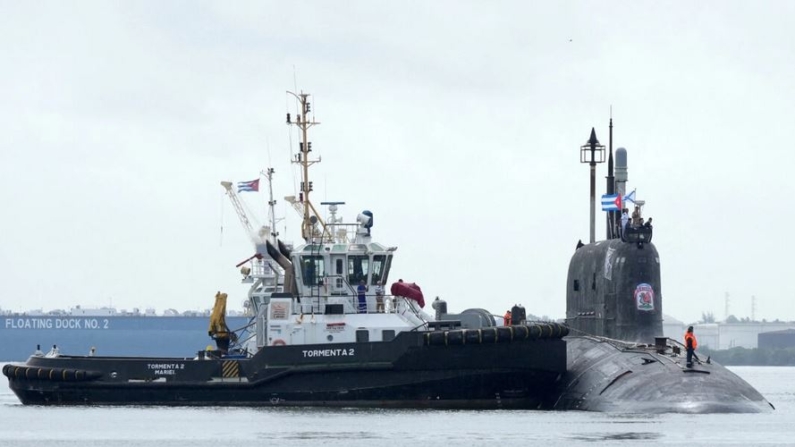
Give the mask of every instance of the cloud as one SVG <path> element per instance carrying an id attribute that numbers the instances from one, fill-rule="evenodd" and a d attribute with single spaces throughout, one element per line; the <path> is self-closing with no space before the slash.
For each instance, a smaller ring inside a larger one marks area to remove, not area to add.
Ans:
<path id="1" fill-rule="evenodd" d="M 0 118 L 5 125 L 0 148 L 0 196 L 8 217 L 0 222 L 0 268 L 8 275 L 6 309 L 115 303 L 118 307 L 207 308 L 218 288 L 230 293 L 230 308 L 246 296 L 233 265 L 254 253 L 218 183 L 222 180 L 249 180 L 267 165 L 275 167 L 282 235 L 300 243 L 296 217 L 280 197 L 294 193 L 299 180 L 288 161 L 298 139 L 284 124 L 284 114 L 294 110 L 286 89 L 312 92 L 316 116 L 323 124 L 312 131 L 314 153 L 324 158 L 314 169 L 316 197 L 345 201 L 344 217 L 368 208 L 375 212 L 377 240 L 399 247 L 393 274 L 418 282 L 429 295 L 446 298 L 452 311 L 481 306 L 499 314 L 519 300 L 531 313 L 564 316 L 566 266 L 577 240 L 588 235 L 588 169 L 579 165 L 578 152 L 593 125 L 605 145 L 610 107 L 615 121 L 615 145 L 629 149 L 630 183 L 647 202 L 646 212 L 657 221 L 655 239 L 661 258 L 666 313 L 689 322 L 705 311 L 720 309 L 726 290 L 740 309 L 745 296 L 757 296 L 757 316 L 795 319 L 789 302 L 795 291 L 785 280 L 787 240 L 761 229 L 791 220 L 785 200 L 793 194 L 786 169 L 795 159 L 788 147 L 795 63 L 788 56 L 793 35 L 786 13 L 793 6 L 691 5 L 684 10 L 622 2 L 610 10 L 585 2 L 549 4 L 458 2 L 427 3 L 355 2 L 342 5 L 191 2 L 128 4 L 9 4 L 0 20 L 0 57 L 9 62 L 0 74 L 4 89 Z M 262 196 L 245 196 L 254 212 L 264 213 Z M 599 166 L 599 189 L 606 170 Z"/>

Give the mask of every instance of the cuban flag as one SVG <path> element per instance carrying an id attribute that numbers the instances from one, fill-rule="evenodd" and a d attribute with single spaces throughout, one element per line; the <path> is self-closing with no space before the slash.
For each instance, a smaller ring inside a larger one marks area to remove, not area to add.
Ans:
<path id="1" fill-rule="evenodd" d="M 633 190 L 632 192 L 624 196 L 623 199 L 624 202 L 630 202 L 635 203 L 635 194 L 636 190 Z"/>
<path id="2" fill-rule="evenodd" d="M 611 195 L 603 195 L 601 199 L 602 207 L 602 211 L 617 211 L 621 210 L 621 206 L 622 202 L 620 194 L 613 194 Z"/>
<path id="3" fill-rule="evenodd" d="M 259 179 L 255 179 L 257 180 L 238 182 L 237 187 L 238 185 L 238 192 L 244 192 L 253 191 L 255 192 L 259 190 Z"/>

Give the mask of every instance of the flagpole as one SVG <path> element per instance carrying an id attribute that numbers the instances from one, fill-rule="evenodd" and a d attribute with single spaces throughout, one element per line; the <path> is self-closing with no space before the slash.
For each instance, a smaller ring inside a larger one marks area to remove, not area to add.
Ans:
<path id="1" fill-rule="evenodd" d="M 589 243 L 593 244 L 595 241 L 595 168 L 596 164 L 592 161 L 590 164 L 590 224 Z"/>

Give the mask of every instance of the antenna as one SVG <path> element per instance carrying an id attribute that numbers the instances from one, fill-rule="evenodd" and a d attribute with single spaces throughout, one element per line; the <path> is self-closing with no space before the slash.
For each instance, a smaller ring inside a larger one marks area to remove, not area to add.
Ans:
<path id="1" fill-rule="evenodd" d="M 267 178 L 268 182 L 269 197 L 268 206 L 268 220 L 270 224 L 270 233 L 269 235 L 271 242 L 275 244 L 279 235 L 277 228 L 277 224 L 280 219 L 276 219 L 275 208 L 277 201 L 274 199 L 273 194 L 272 181 L 275 170 L 269 167 L 262 173 Z"/>
<path id="2" fill-rule="evenodd" d="M 341 201 L 325 201 L 320 203 L 322 205 L 327 206 L 330 213 L 330 216 L 327 223 L 330 225 L 335 224 L 341 223 L 342 218 L 336 218 L 336 213 L 338 210 L 338 205 L 345 205 L 345 202 Z"/>
<path id="3" fill-rule="evenodd" d="M 725 319 L 727 319 L 730 314 L 730 296 L 729 292 L 725 292 L 725 311 L 724 309 L 725 315 Z"/>
<path id="4" fill-rule="evenodd" d="M 223 208 L 224 210 L 223 201 L 224 200 L 223 195 L 223 193 L 220 197 L 220 228 L 219 243 L 219 247 L 223 247 L 223 235 L 224 223 Z"/>
<path id="5" fill-rule="evenodd" d="M 606 178 L 606 194 L 611 195 L 615 193 L 615 182 L 613 160 L 613 132 L 612 109 L 612 105 L 610 109 L 609 135 L 608 174 Z M 606 219 L 607 223 L 606 228 L 606 238 L 609 239 L 617 238 L 619 236 L 618 227 L 618 218 L 621 214 L 621 210 L 617 211 L 608 211 L 606 214 Z M 623 196 L 621 198 L 623 201 Z"/>
<path id="6" fill-rule="evenodd" d="M 293 65 L 293 70 L 294 86 L 294 90 L 298 91 L 297 84 L 297 72 L 296 67 L 297 66 Z"/>

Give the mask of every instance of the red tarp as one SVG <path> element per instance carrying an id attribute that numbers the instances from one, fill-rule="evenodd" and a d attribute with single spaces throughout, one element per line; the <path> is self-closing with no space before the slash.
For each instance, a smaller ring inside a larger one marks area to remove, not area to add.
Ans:
<path id="1" fill-rule="evenodd" d="M 419 304 L 421 308 L 424 308 L 425 304 L 422 292 L 419 286 L 414 283 L 400 282 L 392 283 L 390 291 L 392 295 L 405 297 L 414 300 Z"/>

